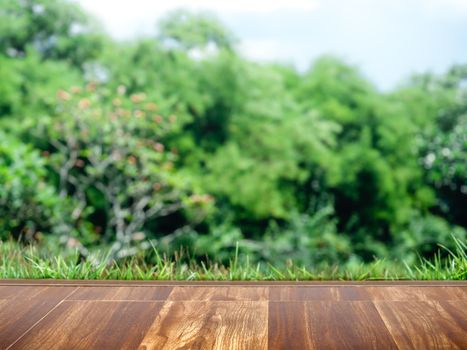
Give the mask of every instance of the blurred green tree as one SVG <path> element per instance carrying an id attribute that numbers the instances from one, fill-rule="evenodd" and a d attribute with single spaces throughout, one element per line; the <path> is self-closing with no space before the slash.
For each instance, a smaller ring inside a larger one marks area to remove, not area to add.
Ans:
<path id="1" fill-rule="evenodd" d="M 22 57 L 32 48 L 39 53 L 42 59 L 57 59 L 66 61 L 75 66 L 82 68 L 84 64 L 98 57 L 105 42 L 105 37 L 99 29 L 98 24 L 75 3 L 57 0 L 3 0 L 0 9 L 0 52 L 4 55 L 11 57 Z"/>

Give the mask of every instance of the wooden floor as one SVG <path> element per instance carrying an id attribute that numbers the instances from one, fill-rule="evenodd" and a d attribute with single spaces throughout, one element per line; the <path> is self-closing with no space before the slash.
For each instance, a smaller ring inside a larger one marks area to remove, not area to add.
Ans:
<path id="1" fill-rule="evenodd" d="M 0 349 L 239 349 L 467 349 L 467 282 L 371 282 L 355 283 L 333 282 L 307 283 L 283 282 L 279 283 L 165 282 L 61 281 L 0 280 Z"/>

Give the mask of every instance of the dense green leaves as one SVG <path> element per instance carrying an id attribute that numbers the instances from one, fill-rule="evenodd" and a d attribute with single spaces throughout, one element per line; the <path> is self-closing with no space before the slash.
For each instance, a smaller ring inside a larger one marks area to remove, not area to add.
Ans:
<path id="1" fill-rule="evenodd" d="M 208 13 L 193 16 L 190 12 L 180 10 L 173 12 L 161 21 L 159 25 L 159 38 L 161 42 L 168 46 L 185 50 L 192 50 L 196 49 L 200 50 L 219 49 L 232 49 L 236 41 L 234 37 L 216 18 Z"/>
<path id="2" fill-rule="evenodd" d="M 2 239 L 8 238 L 8 231 L 16 237 L 21 236 L 27 240 L 40 239 L 40 231 L 53 231 L 57 212 L 58 197 L 52 186 L 46 183 L 45 178 L 46 172 L 44 159 L 42 159 L 37 151 L 0 131 L 0 148 L 0 235 Z"/>
<path id="3" fill-rule="evenodd" d="M 0 8 L 0 53 L 12 57 L 20 57 L 26 54 L 30 48 L 34 48 L 45 59 L 60 59 L 81 67 L 88 61 L 97 57 L 104 43 L 104 37 L 98 32 L 97 27 L 90 18 L 81 9 L 77 4 L 68 1 L 52 0 L 4 0 Z"/>

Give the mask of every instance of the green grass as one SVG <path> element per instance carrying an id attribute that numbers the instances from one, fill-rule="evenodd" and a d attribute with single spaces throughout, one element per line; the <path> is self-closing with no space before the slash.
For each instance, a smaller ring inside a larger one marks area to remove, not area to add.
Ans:
<path id="1" fill-rule="evenodd" d="M 419 263 L 413 266 L 391 262 L 384 260 L 377 260 L 369 264 L 347 264 L 340 266 L 301 267 L 291 264 L 282 268 L 275 267 L 270 264 L 250 264 L 247 258 L 240 261 L 238 250 L 228 264 L 197 262 L 191 259 L 188 263 L 177 255 L 171 258 L 162 257 L 154 251 L 154 263 L 148 264 L 143 257 L 136 257 L 120 261 L 109 261 L 106 255 L 93 256 L 81 261 L 77 252 L 64 256 L 45 252 L 34 246 L 22 247 L 12 241 L 0 242 L 0 278 L 9 278 L 98 279 L 133 280 L 275 280 L 396 280 L 404 279 L 419 280 L 467 280 L 467 247 L 466 243 L 454 238 L 456 242 L 456 249 L 452 251 L 442 248 L 448 254 L 446 258 L 442 258 L 439 252 L 432 260 L 420 259 Z"/>

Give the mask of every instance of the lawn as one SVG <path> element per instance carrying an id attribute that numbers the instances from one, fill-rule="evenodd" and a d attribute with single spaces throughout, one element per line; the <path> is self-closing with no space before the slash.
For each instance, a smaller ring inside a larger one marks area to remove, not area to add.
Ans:
<path id="1" fill-rule="evenodd" d="M 0 278 L 30 278 L 41 279 L 46 278 L 65 279 L 142 280 L 259 280 L 271 281 L 298 280 L 400 280 L 404 279 L 417 280 L 467 280 L 467 243 L 455 239 L 456 250 L 452 251 L 442 248 L 433 259 L 419 259 L 418 263 L 411 266 L 404 263 L 378 259 L 371 263 L 349 263 L 340 265 L 298 266 L 290 262 L 280 267 L 267 263 L 250 264 L 248 257 L 241 259 L 238 249 L 227 265 L 210 261 L 202 262 L 187 258 L 178 253 L 171 257 L 161 256 L 155 248 L 151 253 L 151 259 L 141 254 L 137 256 L 116 261 L 107 259 L 106 254 L 94 254 L 84 258 L 76 251 L 66 255 L 58 255 L 35 246 L 22 247 L 13 241 L 0 242 Z"/>

